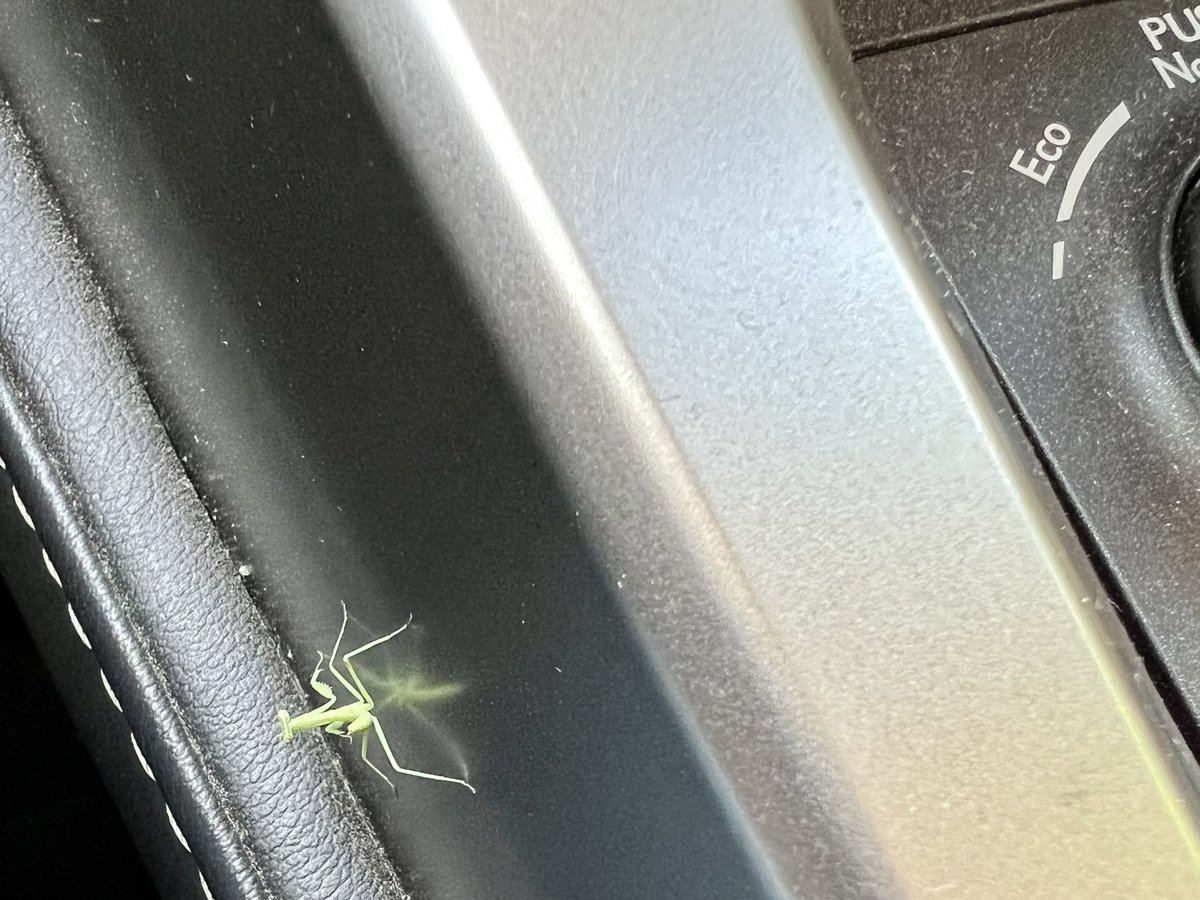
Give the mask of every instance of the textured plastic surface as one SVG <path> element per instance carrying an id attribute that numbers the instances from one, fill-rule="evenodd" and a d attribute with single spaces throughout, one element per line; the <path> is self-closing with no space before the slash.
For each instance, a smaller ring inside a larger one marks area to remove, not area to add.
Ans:
<path id="1" fill-rule="evenodd" d="M 946 272 L 948 288 L 962 302 L 1109 565 L 1135 617 L 1175 684 L 1162 684 L 1169 695 L 1178 689 L 1192 725 L 1200 706 L 1200 498 L 1200 386 L 1164 289 L 1164 240 L 1173 225 L 1173 210 L 1200 149 L 1199 89 L 1177 76 L 1171 89 L 1149 61 L 1187 47 L 1166 37 L 1162 53 L 1155 53 L 1137 20 L 1163 11 L 1154 3 L 1118 3 L 981 32 L 868 60 L 861 65 L 878 124 L 929 244 Z M 1047 186 L 1008 168 L 1015 151 L 1022 147 L 1027 165 L 1048 123 L 1065 123 L 1073 136 Z M 1095 159 L 1069 219 L 1062 222 L 1063 198 L 1089 137 L 1123 102 L 1130 116 Z M 1054 242 L 1063 241 L 1061 278 L 1055 279 Z"/>
<path id="2" fill-rule="evenodd" d="M 870 196 L 829 108 L 789 3 L 636 4 L 542 4 L 520 17 L 485 1 L 457 3 L 332 3 L 394 139 L 409 155 L 532 408 L 627 609 L 708 748 L 734 804 L 783 887 L 797 896 L 996 895 L 1063 897 L 1194 896 L 1192 789 L 1162 757 L 1170 736 L 1119 635 L 1063 521 L 1045 506 L 1030 457 L 1014 447 L 1007 404 L 934 295 L 908 290 L 865 202 Z M 845 49 L 825 33 L 820 52 L 845 61 Z M 848 80 L 829 92 L 856 111 Z"/>
<path id="3" fill-rule="evenodd" d="M 1166 248 L 1164 274 L 1167 281 L 1169 294 L 1173 290 L 1181 333 L 1185 343 L 1185 350 L 1193 351 L 1200 347 L 1200 185 L 1193 175 L 1193 181 L 1183 193 L 1175 222 Z M 1191 356 L 1200 372 L 1200 351 Z"/>
<path id="4" fill-rule="evenodd" d="M 856 55 L 868 55 L 895 47 L 962 33 L 1006 21 L 1035 18 L 1061 10 L 1104 0 L 836 0 L 847 41 Z"/>

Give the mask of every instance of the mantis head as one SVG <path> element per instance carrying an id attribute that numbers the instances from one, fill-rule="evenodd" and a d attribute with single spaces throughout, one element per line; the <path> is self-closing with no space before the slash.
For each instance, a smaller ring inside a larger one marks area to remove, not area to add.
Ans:
<path id="1" fill-rule="evenodd" d="M 287 710 L 279 709 L 277 716 L 282 732 L 282 738 L 284 743 L 290 743 L 294 735 L 291 725 L 291 718 Z"/>

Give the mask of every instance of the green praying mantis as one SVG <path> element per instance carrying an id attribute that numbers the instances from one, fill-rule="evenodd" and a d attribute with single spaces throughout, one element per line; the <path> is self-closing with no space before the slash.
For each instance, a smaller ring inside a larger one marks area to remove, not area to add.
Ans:
<path id="1" fill-rule="evenodd" d="M 337 655 L 347 626 L 348 614 L 343 602 L 343 621 L 336 641 L 328 659 L 328 670 L 354 699 L 340 705 L 332 687 L 319 679 L 326 659 L 320 652 L 317 665 L 309 680 L 309 686 L 326 701 L 317 708 L 294 717 L 286 710 L 280 709 L 277 715 L 284 743 L 289 743 L 297 733 L 322 727 L 328 733 L 352 740 L 361 734 L 361 759 L 395 790 L 393 781 L 368 758 L 369 741 L 372 731 L 377 737 L 391 767 L 396 773 L 438 781 L 460 784 L 475 794 L 475 788 L 463 779 L 404 768 L 399 765 L 379 720 L 374 713 L 375 703 L 351 661 L 355 657 L 387 642 L 405 630 L 411 624 L 412 616 L 400 628 L 344 654 L 341 659 L 349 679 L 337 669 Z"/>

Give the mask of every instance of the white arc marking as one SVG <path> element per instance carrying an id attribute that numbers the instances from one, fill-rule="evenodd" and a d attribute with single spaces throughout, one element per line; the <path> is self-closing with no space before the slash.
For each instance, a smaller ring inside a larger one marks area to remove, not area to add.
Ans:
<path id="1" fill-rule="evenodd" d="M 1052 280 L 1058 280 L 1063 278 L 1065 246 L 1065 241 L 1061 240 L 1054 242 L 1052 249 Z"/>
<path id="2" fill-rule="evenodd" d="M 1070 175 L 1062 198 L 1057 216 L 1057 222 L 1067 221 L 1071 218 L 1076 201 L 1091 167 L 1107 144 L 1124 124 L 1130 120 L 1131 116 L 1125 103 L 1121 103 L 1111 111 L 1088 140 Z"/>

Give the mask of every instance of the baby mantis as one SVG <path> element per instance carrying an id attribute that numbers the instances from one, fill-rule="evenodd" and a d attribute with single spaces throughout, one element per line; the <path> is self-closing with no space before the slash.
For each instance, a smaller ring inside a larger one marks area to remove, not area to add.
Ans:
<path id="1" fill-rule="evenodd" d="M 378 718 L 373 713 L 374 701 L 351 663 L 351 659 L 390 640 L 406 629 L 412 620 L 411 615 L 404 625 L 390 633 L 367 643 L 345 654 L 342 659 L 349 681 L 336 667 L 337 654 L 347 625 L 348 614 L 343 601 L 343 619 L 340 631 L 329 658 L 328 670 L 354 698 L 352 702 L 338 705 L 333 689 L 319 679 L 325 659 L 322 652 L 309 682 L 311 688 L 326 701 L 315 709 L 294 717 L 281 708 L 277 713 L 284 743 L 289 743 L 296 733 L 323 727 L 326 732 L 352 740 L 358 734 L 362 734 L 361 759 L 395 790 L 393 781 L 368 759 L 369 734 L 374 730 L 393 770 L 398 773 L 423 778 L 460 784 L 475 794 L 475 789 L 463 779 L 406 769 L 398 764 Z"/>

